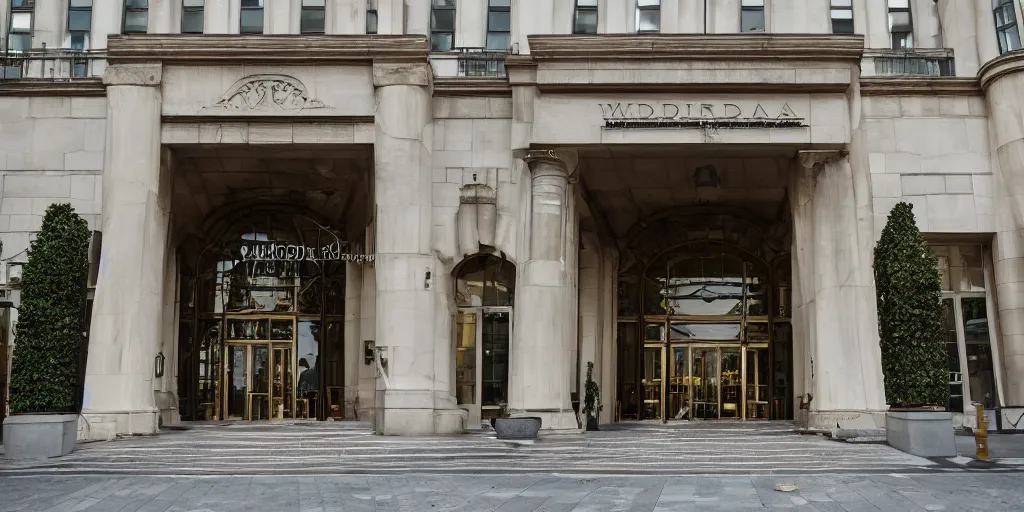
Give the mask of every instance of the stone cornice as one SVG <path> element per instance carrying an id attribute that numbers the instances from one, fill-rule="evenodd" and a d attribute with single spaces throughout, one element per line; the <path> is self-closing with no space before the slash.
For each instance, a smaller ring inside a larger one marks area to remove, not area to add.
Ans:
<path id="1" fill-rule="evenodd" d="M 989 61 L 982 65 L 978 73 L 980 81 L 980 87 L 985 90 L 996 80 L 1005 75 L 1016 73 L 1024 70 L 1024 51 L 1016 51 L 1007 53 Z"/>
<path id="2" fill-rule="evenodd" d="M 193 63 L 219 64 L 232 63 L 363 63 L 375 61 L 428 61 L 429 43 L 427 36 L 417 35 L 236 35 L 228 34 L 206 35 L 155 34 L 141 35 L 112 35 L 108 41 L 107 59 L 112 63 L 138 62 Z"/>
<path id="3" fill-rule="evenodd" d="M 55 81 L 51 79 L 34 79 L 0 80 L 0 97 L 33 97 L 48 96 L 79 97 L 88 96 L 92 97 L 97 96 L 106 96 L 106 88 L 100 78 L 83 78 L 65 81 Z"/>
<path id="4" fill-rule="evenodd" d="M 511 96 L 511 88 L 508 82 L 502 79 L 458 78 L 435 78 L 433 82 L 433 90 L 434 96 L 482 96 L 505 97 Z"/>
<path id="5" fill-rule="evenodd" d="M 592 35 L 529 35 L 528 39 L 532 58 L 538 60 L 606 59 L 669 60 L 676 59 L 697 60 L 748 60 L 771 59 L 828 60 L 860 59 L 864 51 L 864 37 L 859 35 L 809 34 L 758 34 L 614 34 Z"/>
<path id="6" fill-rule="evenodd" d="M 926 96 L 979 96 L 984 94 L 977 78 L 968 77 L 866 77 L 860 79 L 860 92 L 862 96 L 907 96 L 911 95 Z"/>

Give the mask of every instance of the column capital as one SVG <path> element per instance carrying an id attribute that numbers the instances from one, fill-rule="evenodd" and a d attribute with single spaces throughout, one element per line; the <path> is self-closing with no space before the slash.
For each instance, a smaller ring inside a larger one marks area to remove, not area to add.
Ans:
<path id="1" fill-rule="evenodd" d="M 529 148 L 513 150 L 514 158 L 520 159 L 527 163 L 532 173 L 539 172 L 541 168 L 550 169 L 553 167 L 562 171 L 566 175 L 572 175 L 575 171 L 579 161 L 578 153 L 574 150 L 529 149 Z"/>
<path id="2" fill-rule="evenodd" d="M 143 64 L 116 64 L 108 66 L 105 71 L 103 78 L 103 83 L 108 86 L 113 85 L 130 85 L 156 87 L 160 85 L 162 80 L 162 64 L 158 63 L 147 63 Z"/>
<path id="3" fill-rule="evenodd" d="M 428 62 L 404 62 L 374 61 L 372 68 L 373 83 L 375 88 L 394 85 L 406 85 L 427 87 L 431 85 L 432 71 Z"/>
<path id="4" fill-rule="evenodd" d="M 808 169 L 812 169 L 818 164 L 822 164 L 834 162 L 846 157 L 848 152 L 841 150 L 799 150 L 796 155 L 796 160 L 800 166 Z"/>

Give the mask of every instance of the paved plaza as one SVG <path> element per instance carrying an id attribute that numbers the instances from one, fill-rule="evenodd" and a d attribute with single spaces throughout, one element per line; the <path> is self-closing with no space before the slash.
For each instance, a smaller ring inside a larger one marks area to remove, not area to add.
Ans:
<path id="1" fill-rule="evenodd" d="M 821 436 L 799 435 L 789 423 L 626 424 L 611 430 L 581 434 L 548 435 L 532 443 L 503 443 L 489 432 L 447 437 L 385 437 L 373 435 L 368 425 L 348 422 L 293 423 L 285 424 L 197 424 L 186 430 L 164 430 L 160 435 L 82 444 L 69 457 L 32 461 L 0 460 L 0 511 L 169 511 L 184 512 L 285 511 L 596 511 L 785 510 L 825 511 L 1024 510 L 1024 436 L 993 436 L 994 463 L 980 463 L 970 458 L 970 438 L 959 438 L 962 456 L 934 461 L 907 455 L 883 445 L 836 442 Z M 788 493 L 776 490 L 778 484 L 794 484 L 799 488 Z"/>

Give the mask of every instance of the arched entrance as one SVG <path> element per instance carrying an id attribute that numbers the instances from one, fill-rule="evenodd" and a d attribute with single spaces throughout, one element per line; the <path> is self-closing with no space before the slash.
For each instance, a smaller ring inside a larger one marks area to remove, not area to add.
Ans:
<path id="1" fill-rule="evenodd" d="M 497 417 L 508 402 L 509 346 L 512 330 L 515 283 L 515 267 L 511 262 L 493 255 L 477 255 L 464 260 L 454 271 L 456 312 L 455 352 L 455 394 L 458 405 L 469 412 L 468 426 L 478 429 L 482 420 Z"/>
<path id="2" fill-rule="evenodd" d="M 620 270 L 618 300 L 618 412 L 621 419 L 659 420 L 756 419 L 787 419 L 792 417 L 792 352 L 789 297 L 789 255 L 779 250 L 786 245 L 780 236 L 771 236 L 755 222 L 735 216 L 690 214 L 681 217 L 660 219 L 645 226 L 631 240 L 631 260 Z"/>
<path id="3" fill-rule="evenodd" d="M 271 420 L 293 418 L 344 418 L 344 331 L 345 263 L 349 249 L 339 232 L 306 215 L 295 213 L 271 213 L 254 209 L 219 224 L 223 227 L 203 239 L 210 242 L 197 251 L 195 243 L 185 244 L 180 252 L 179 373 L 179 409 L 184 420 Z"/>

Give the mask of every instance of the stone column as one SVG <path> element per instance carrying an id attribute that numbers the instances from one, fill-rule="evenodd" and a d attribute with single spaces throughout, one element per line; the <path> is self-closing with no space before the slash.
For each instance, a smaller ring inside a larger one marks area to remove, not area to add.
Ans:
<path id="1" fill-rule="evenodd" d="M 346 265 L 345 279 L 344 340 L 344 399 L 345 403 L 344 412 L 346 419 L 353 419 L 356 415 L 356 402 L 358 394 L 359 372 L 363 359 L 362 337 L 360 332 L 361 314 L 361 296 L 363 285 L 363 274 L 362 265 L 349 261 Z"/>
<path id="2" fill-rule="evenodd" d="M 571 404 L 571 378 L 575 364 L 577 316 L 576 292 L 578 242 L 578 226 L 574 194 L 568 180 L 576 165 L 576 154 L 567 152 L 524 150 L 515 155 L 528 164 L 530 171 L 525 250 L 517 284 L 515 325 L 511 350 L 510 393 L 511 414 L 542 417 L 542 429 L 577 429 L 578 425 Z"/>
<path id="3" fill-rule="evenodd" d="M 836 152 L 806 151 L 799 154 L 791 194 L 794 228 L 793 262 L 795 283 L 798 289 L 794 293 L 794 344 L 803 342 L 808 351 L 809 375 L 805 375 L 813 398 L 810 404 L 809 427 L 818 430 L 883 428 L 885 405 L 872 266 L 872 249 L 874 241 L 871 225 L 870 189 L 866 178 L 853 170 L 846 155 Z"/>
<path id="4" fill-rule="evenodd" d="M 942 28 L 943 46 L 954 49 L 956 73 L 959 76 L 976 76 L 979 67 L 976 16 L 976 7 L 968 3 L 955 0 L 938 0 L 938 6 Z"/>
<path id="5" fill-rule="evenodd" d="M 863 25 L 866 29 L 865 36 L 866 40 L 865 45 L 868 48 L 891 48 L 891 39 L 888 24 L 887 2 L 875 0 L 860 0 L 861 4 L 855 0 L 855 10 L 854 14 L 856 23 L 860 13 L 863 12 L 866 23 Z"/>
<path id="6" fill-rule="evenodd" d="M 161 65 L 131 64 L 108 67 L 104 78 L 108 101 L 102 220 L 103 244 L 94 304 L 82 415 L 82 436 L 91 439 L 108 439 L 117 434 L 151 434 L 157 432 L 158 412 L 154 397 L 155 383 L 154 360 L 160 348 L 163 307 L 164 270 L 168 241 L 170 172 L 161 172 L 160 157 Z"/>
<path id="7" fill-rule="evenodd" d="M 376 130 L 374 147 L 376 218 L 376 346 L 385 349 L 387 360 L 386 377 L 378 381 L 376 423 L 381 433 L 387 435 L 434 434 L 434 322 L 435 308 L 434 275 L 442 270 L 433 254 L 431 245 L 432 181 L 431 161 L 432 129 L 430 71 L 427 63 L 375 63 L 373 69 L 377 108 L 375 123 Z"/>
<path id="8" fill-rule="evenodd" d="M 998 307 L 998 331 L 991 328 L 993 351 L 1002 354 L 997 360 L 996 375 L 1003 371 L 1003 405 L 1014 406 L 1024 404 L 1024 128 L 1020 120 L 1024 104 L 1020 92 L 1024 86 L 1024 59 L 1011 53 L 985 65 L 981 71 L 990 117 L 990 136 L 996 170 L 994 187 L 997 230 L 993 251 L 996 300 Z"/>

